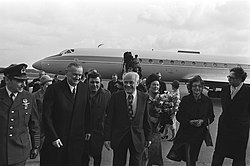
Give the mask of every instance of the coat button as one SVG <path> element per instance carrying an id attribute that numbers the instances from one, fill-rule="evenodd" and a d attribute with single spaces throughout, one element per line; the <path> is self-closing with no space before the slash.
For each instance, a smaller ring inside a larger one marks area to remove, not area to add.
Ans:
<path id="1" fill-rule="evenodd" d="M 15 120 L 13 118 L 9 120 L 12 122 Z"/>
<path id="2" fill-rule="evenodd" d="M 11 113 L 14 114 L 16 112 L 12 110 Z"/>
<path id="3" fill-rule="evenodd" d="M 13 129 L 13 126 L 10 126 L 10 129 Z"/>
<path id="4" fill-rule="evenodd" d="M 14 135 L 10 134 L 8 135 L 11 137 Z"/>
<path id="5" fill-rule="evenodd" d="M 28 115 L 28 112 L 24 113 L 27 115 Z"/>

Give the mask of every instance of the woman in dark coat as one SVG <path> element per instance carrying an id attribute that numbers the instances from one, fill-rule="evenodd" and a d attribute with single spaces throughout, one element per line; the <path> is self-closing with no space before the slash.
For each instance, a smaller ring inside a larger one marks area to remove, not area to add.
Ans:
<path id="1" fill-rule="evenodd" d="M 181 123 L 172 147 L 166 158 L 176 161 L 182 161 L 180 160 L 186 161 L 187 166 L 195 166 L 197 161 L 200 150 L 202 144 L 206 134 L 209 134 L 207 127 L 207 125 L 214 121 L 214 117 L 213 106 L 212 101 L 202 93 L 204 84 L 200 76 L 195 76 L 189 81 L 188 88 L 190 94 L 182 98 L 179 109 L 177 113 L 177 120 Z M 211 136 L 209 135 L 211 139 Z"/>
<path id="2" fill-rule="evenodd" d="M 150 166 L 154 165 L 163 166 L 162 148 L 161 143 L 161 134 L 159 131 L 160 115 L 156 109 L 156 108 L 154 104 L 154 100 L 157 94 L 159 93 L 160 85 L 158 77 L 156 74 L 152 74 L 147 78 L 146 83 L 146 85 L 148 90 L 149 98 L 149 110 L 150 120 L 152 128 L 152 142 L 149 148 L 148 149 L 148 160 L 146 165 L 146 159 L 144 156 L 143 161 L 143 166 Z"/>

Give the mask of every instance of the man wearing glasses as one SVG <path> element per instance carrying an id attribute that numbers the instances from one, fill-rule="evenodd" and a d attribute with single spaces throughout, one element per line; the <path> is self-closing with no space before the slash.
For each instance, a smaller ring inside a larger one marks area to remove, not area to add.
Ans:
<path id="1" fill-rule="evenodd" d="M 246 156 L 246 152 L 249 135 L 250 117 L 250 88 L 243 83 L 247 77 L 247 73 L 240 67 L 235 67 L 230 70 L 230 74 L 227 77 L 230 85 L 223 87 L 221 95 L 222 113 L 219 118 L 217 136 L 215 150 L 213 156 L 212 166 L 222 166 L 225 157 L 233 159 L 232 166 L 246 166 L 246 162 L 245 160 Z"/>

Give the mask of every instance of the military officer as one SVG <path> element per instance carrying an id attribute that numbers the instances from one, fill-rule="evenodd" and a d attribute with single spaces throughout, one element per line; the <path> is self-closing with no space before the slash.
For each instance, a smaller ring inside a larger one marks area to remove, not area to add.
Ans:
<path id="1" fill-rule="evenodd" d="M 40 144 L 40 129 L 39 124 L 37 107 L 34 99 L 32 95 L 28 92 L 24 90 L 26 80 L 28 79 L 26 75 L 27 64 L 19 64 L 17 65 L 11 65 L 8 67 L 1 70 L 0 73 L 4 73 L 6 80 L 6 86 L 0 89 L 0 166 L 24 166 L 29 156 L 32 159 L 36 158 L 38 153 L 38 149 Z M 31 141 L 32 148 L 29 146 Z"/>

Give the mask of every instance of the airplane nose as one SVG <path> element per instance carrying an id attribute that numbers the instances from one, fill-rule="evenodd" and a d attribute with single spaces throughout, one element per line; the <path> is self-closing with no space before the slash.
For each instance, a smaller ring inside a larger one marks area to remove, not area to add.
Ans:
<path id="1" fill-rule="evenodd" d="M 32 66 L 34 68 L 40 70 L 42 70 L 42 66 L 41 61 L 39 61 L 35 62 Z"/>

